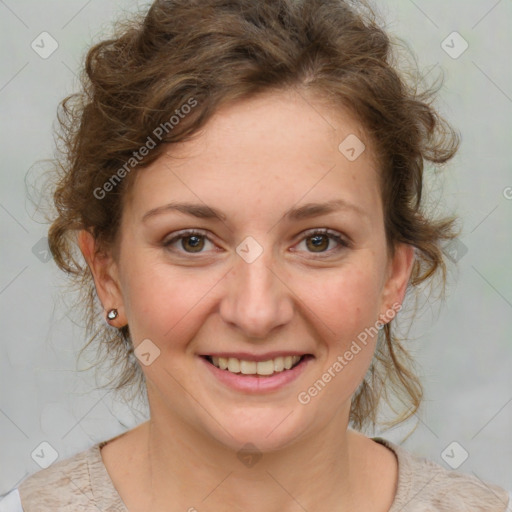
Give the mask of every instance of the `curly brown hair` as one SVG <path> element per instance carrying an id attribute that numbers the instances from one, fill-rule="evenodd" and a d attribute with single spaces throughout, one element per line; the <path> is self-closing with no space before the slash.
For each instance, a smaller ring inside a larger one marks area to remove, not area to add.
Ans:
<path id="1" fill-rule="evenodd" d="M 92 233 L 102 251 L 113 247 L 118 233 L 124 199 L 138 169 L 149 165 L 163 153 L 168 145 L 189 140 L 221 106 L 265 92 L 291 89 L 310 92 L 337 107 L 348 108 L 362 126 L 379 161 L 387 241 L 391 254 L 399 242 L 416 247 L 416 256 L 408 291 L 441 274 L 443 290 L 447 278 L 442 243 L 455 237 L 454 218 L 435 218 L 426 214 L 422 195 L 424 163 L 443 164 L 457 152 L 459 136 L 431 105 L 440 85 L 434 84 L 419 91 L 420 73 L 400 69 L 398 51 L 402 46 L 385 32 L 373 9 L 365 2 L 334 0 L 156 0 L 146 14 L 140 14 L 119 25 L 115 36 L 92 47 L 87 54 L 81 80 L 83 90 L 62 100 L 59 111 L 61 156 L 58 160 L 54 199 L 56 213 L 49 231 L 49 245 L 57 265 L 69 274 L 83 294 L 80 305 L 87 321 L 88 346 L 97 340 L 97 363 L 109 362 L 113 376 L 108 385 L 118 391 L 130 390 L 144 394 L 144 376 L 134 356 L 128 326 L 117 330 L 104 324 L 91 273 L 77 249 L 77 232 L 84 229 Z M 353 397 L 350 420 L 355 429 L 376 424 L 379 399 L 397 395 L 405 406 L 388 425 L 404 421 L 416 412 L 424 394 L 411 357 L 390 322 L 382 329 L 373 362 L 365 378 Z"/>

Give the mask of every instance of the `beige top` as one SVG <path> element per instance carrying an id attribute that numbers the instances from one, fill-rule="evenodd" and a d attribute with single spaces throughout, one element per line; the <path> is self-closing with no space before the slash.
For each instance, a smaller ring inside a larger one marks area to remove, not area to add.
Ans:
<path id="1" fill-rule="evenodd" d="M 431 461 L 414 456 L 401 447 L 381 438 L 373 438 L 396 453 L 398 463 L 398 480 L 397 491 L 390 512 L 512 512 L 512 495 L 500 487 L 481 482 L 478 478 L 447 469 Z M 111 440 L 106 440 L 65 460 L 55 463 L 47 469 L 38 472 L 24 480 L 17 490 L 19 494 L 24 512 L 129 512 L 112 483 L 101 456 L 100 449 Z"/>

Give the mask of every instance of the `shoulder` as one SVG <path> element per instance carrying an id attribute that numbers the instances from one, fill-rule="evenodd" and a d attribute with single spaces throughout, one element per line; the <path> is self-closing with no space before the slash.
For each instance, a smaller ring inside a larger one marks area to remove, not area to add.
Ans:
<path id="1" fill-rule="evenodd" d="M 382 438 L 374 438 L 374 440 L 386 446 L 394 452 L 398 460 L 398 486 L 395 501 L 390 512 L 400 511 L 405 512 L 451 512 L 455 511 L 474 512 L 512 512 L 511 495 L 501 487 L 482 481 L 475 476 L 447 469 L 436 463 L 427 459 L 418 457 L 410 453 L 403 448 Z"/>
<path id="2" fill-rule="evenodd" d="M 103 489 L 106 483 L 102 480 L 108 481 L 108 474 L 102 463 L 100 448 L 105 442 L 101 442 L 62 461 L 56 462 L 46 469 L 39 471 L 25 479 L 18 488 L 22 506 L 24 512 L 69 511 L 77 511 L 84 512 L 93 511 L 97 512 L 100 502 L 105 499 L 97 494 Z"/>
<path id="3" fill-rule="evenodd" d="M 64 460 L 56 462 L 46 469 L 41 470 L 33 474 L 24 480 L 20 486 L 25 492 L 33 488 L 42 486 L 69 483 L 73 478 L 82 482 L 87 478 L 87 462 L 89 458 L 89 453 L 95 448 L 92 447 Z"/>

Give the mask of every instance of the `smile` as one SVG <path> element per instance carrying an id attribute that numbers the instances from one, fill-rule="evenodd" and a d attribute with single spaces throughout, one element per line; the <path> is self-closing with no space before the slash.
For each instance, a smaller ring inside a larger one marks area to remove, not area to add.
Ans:
<path id="1" fill-rule="evenodd" d="M 269 352 L 265 354 L 255 354 L 247 352 L 231 353 L 202 354 L 197 359 L 202 362 L 203 367 L 207 370 L 206 375 L 213 377 L 215 383 L 219 383 L 222 387 L 247 394 L 255 394 L 275 392 L 292 384 L 313 362 L 316 358 L 312 354 L 296 352 Z"/>
<path id="2" fill-rule="evenodd" d="M 206 359 L 217 368 L 228 371 L 235 374 L 252 375 L 268 376 L 289 370 L 296 366 L 307 355 L 301 356 L 295 355 L 293 356 L 284 356 L 278 357 L 264 361 L 253 361 L 235 358 L 236 357 L 216 357 L 206 356 Z"/>

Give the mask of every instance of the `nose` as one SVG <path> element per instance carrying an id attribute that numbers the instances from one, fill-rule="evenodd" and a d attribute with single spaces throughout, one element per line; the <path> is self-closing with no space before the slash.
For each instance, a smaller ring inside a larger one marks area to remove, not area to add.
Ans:
<path id="1" fill-rule="evenodd" d="M 276 329 L 290 322 L 294 314 L 293 295 L 272 259 L 264 252 L 254 261 L 249 263 L 237 255 L 234 265 L 227 277 L 227 291 L 220 304 L 220 314 L 224 321 L 240 330 L 245 337 L 252 338 L 266 338 Z"/>

